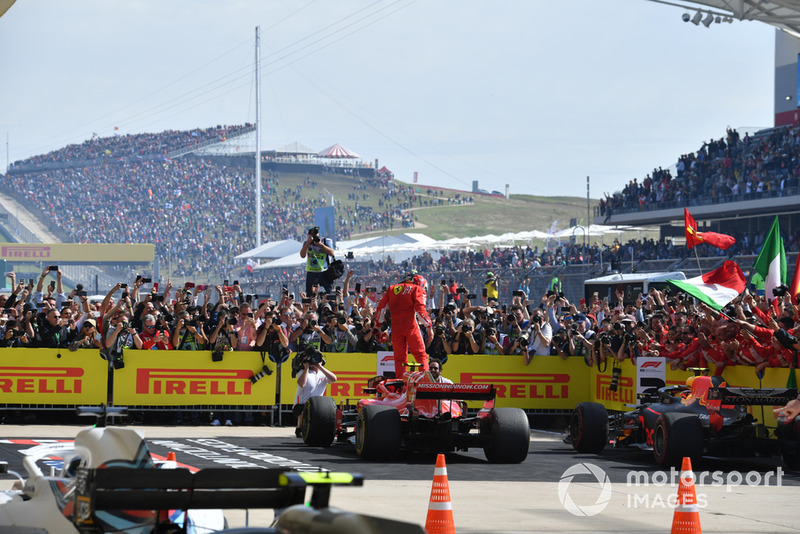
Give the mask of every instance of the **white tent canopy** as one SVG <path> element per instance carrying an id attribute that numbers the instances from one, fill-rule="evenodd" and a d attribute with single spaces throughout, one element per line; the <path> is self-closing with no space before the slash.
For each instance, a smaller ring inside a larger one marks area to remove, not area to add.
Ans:
<path id="1" fill-rule="evenodd" d="M 407 233 L 391 236 L 382 236 L 339 242 L 336 252 L 338 258 L 351 254 L 356 261 L 380 261 L 390 256 L 394 261 L 399 262 L 415 257 L 427 250 L 436 261 L 440 255 L 440 251 L 488 246 L 500 244 L 510 244 L 521 241 L 560 239 L 574 237 L 578 239 L 585 234 L 589 236 L 600 236 L 606 233 L 619 233 L 632 230 L 627 227 L 618 227 L 598 225 L 591 225 L 588 227 L 574 226 L 553 234 L 536 230 L 497 235 L 491 234 L 473 237 L 455 238 L 437 241 L 421 233 Z M 299 252 L 295 252 L 255 268 L 260 269 L 299 266 L 306 261 L 299 256 Z M 243 257 L 256 257 L 252 256 L 239 255 Z"/>
<path id="2" fill-rule="evenodd" d="M 245 252 L 235 257 L 236 260 L 251 259 L 258 259 L 281 258 L 294 253 L 298 253 L 302 247 L 302 243 L 294 240 L 281 240 L 265 243 L 260 246 Z"/>

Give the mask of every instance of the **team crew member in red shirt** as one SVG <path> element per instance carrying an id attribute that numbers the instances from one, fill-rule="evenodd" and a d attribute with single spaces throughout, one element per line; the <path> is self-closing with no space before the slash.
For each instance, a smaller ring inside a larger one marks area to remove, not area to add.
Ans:
<path id="1" fill-rule="evenodd" d="M 375 327 L 379 329 L 385 318 L 387 307 L 391 315 L 391 334 L 394 353 L 395 377 L 402 379 L 408 359 L 408 352 L 411 352 L 424 371 L 428 371 L 428 357 L 417 320 L 417 316 L 421 318 L 426 328 L 429 340 L 433 337 L 430 318 L 426 310 L 426 279 L 420 275 L 408 275 L 401 283 L 390 286 L 383 295 L 378 305 L 375 316 Z"/>

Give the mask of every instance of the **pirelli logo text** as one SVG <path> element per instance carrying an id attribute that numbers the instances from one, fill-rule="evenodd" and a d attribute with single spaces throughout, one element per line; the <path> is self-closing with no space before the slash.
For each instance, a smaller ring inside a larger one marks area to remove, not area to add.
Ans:
<path id="1" fill-rule="evenodd" d="M 569 389 L 570 375 L 565 373 L 533 373 L 529 374 L 505 373 L 461 373 L 460 384 L 493 384 L 496 389 L 498 398 L 565 399 L 569 398 Z"/>
<path id="2" fill-rule="evenodd" d="M 136 394 L 147 395 L 151 394 L 160 395 L 239 395 L 246 396 L 252 393 L 252 383 L 249 378 L 254 374 L 249 369 L 222 370 L 168 369 L 142 368 L 137 370 L 136 379 Z"/>
<path id="3" fill-rule="evenodd" d="M 0 247 L 0 256 L 4 259 L 21 259 L 25 258 L 36 259 L 43 259 L 50 258 L 51 254 L 51 247 L 47 246 L 21 246 L 8 245 Z"/>
<path id="4" fill-rule="evenodd" d="M 337 381 L 329 386 L 330 390 L 329 395 L 333 397 L 357 398 L 361 398 L 370 397 L 362 391 L 367 387 L 367 381 L 376 375 L 367 372 L 351 371 L 336 371 Z"/>
<path id="5" fill-rule="evenodd" d="M 596 392 L 598 401 L 613 401 L 632 404 L 636 402 L 635 393 L 634 380 L 630 377 L 621 376 L 618 380 L 616 391 L 611 391 L 610 387 L 612 380 L 612 376 L 604 374 L 598 374 L 596 378 Z"/>
<path id="6" fill-rule="evenodd" d="M 77 367 L 0 367 L 0 393 L 12 394 L 29 393 L 34 394 L 55 393 L 59 394 L 82 393 L 82 378 L 84 374 L 84 369 Z"/>

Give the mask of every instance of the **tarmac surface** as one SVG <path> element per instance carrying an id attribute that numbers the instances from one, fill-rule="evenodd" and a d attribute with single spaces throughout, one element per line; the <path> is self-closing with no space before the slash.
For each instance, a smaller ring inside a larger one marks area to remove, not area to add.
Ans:
<path id="1" fill-rule="evenodd" d="M 603 533 L 669 533 L 673 518 L 678 475 L 658 470 L 648 452 L 622 449 L 607 450 L 601 455 L 576 454 L 555 432 L 532 431 L 530 454 L 525 462 L 515 465 L 488 464 L 481 450 L 447 454 L 447 471 L 456 531 L 460 533 L 584 532 Z M 395 463 L 361 462 L 350 443 L 334 443 L 330 448 L 309 448 L 294 436 L 293 428 L 247 426 L 235 427 L 175 427 L 135 427 L 143 432 L 154 457 L 161 460 L 174 451 L 179 464 L 195 468 L 230 466 L 293 467 L 305 470 L 320 469 L 361 473 L 365 479 L 364 487 L 333 487 L 330 505 L 340 509 L 425 524 L 436 455 L 402 455 Z M 800 498 L 800 473 L 785 471 L 779 458 L 719 459 L 707 458 L 693 470 L 698 478 L 705 475 L 705 484 L 696 485 L 703 533 L 800 532 L 800 519 L 796 511 Z M 23 450 L 46 440 L 71 440 L 82 426 L 0 425 L 0 460 L 9 461 L 9 469 L 22 472 Z M 249 525 L 268 526 L 274 514 L 271 510 L 249 511 Z M 245 525 L 245 511 L 225 512 L 231 527 Z M 10 488 L 11 479 L 2 475 L 0 489 Z"/>

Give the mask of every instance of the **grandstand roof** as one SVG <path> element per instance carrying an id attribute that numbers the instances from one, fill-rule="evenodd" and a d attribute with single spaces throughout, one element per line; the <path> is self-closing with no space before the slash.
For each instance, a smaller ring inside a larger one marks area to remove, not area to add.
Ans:
<path id="1" fill-rule="evenodd" d="M 295 141 L 274 150 L 276 154 L 305 154 L 307 155 L 316 154 L 317 151 L 299 142 Z"/>
<path id="2" fill-rule="evenodd" d="M 707 0 L 695 1 L 679 0 L 675 1 L 659 0 L 650 0 L 655 2 L 684 8 L 690 12 L 698 10 L 698 4 L 710 9 L 704 9 L 700 6 L 700 11 L 722 17 L 731 17 L 741 21 L 750 20 L 762 22 L 774 26 L 790 33 L 796 37 L 800 37 L 800 0 Z"/>

